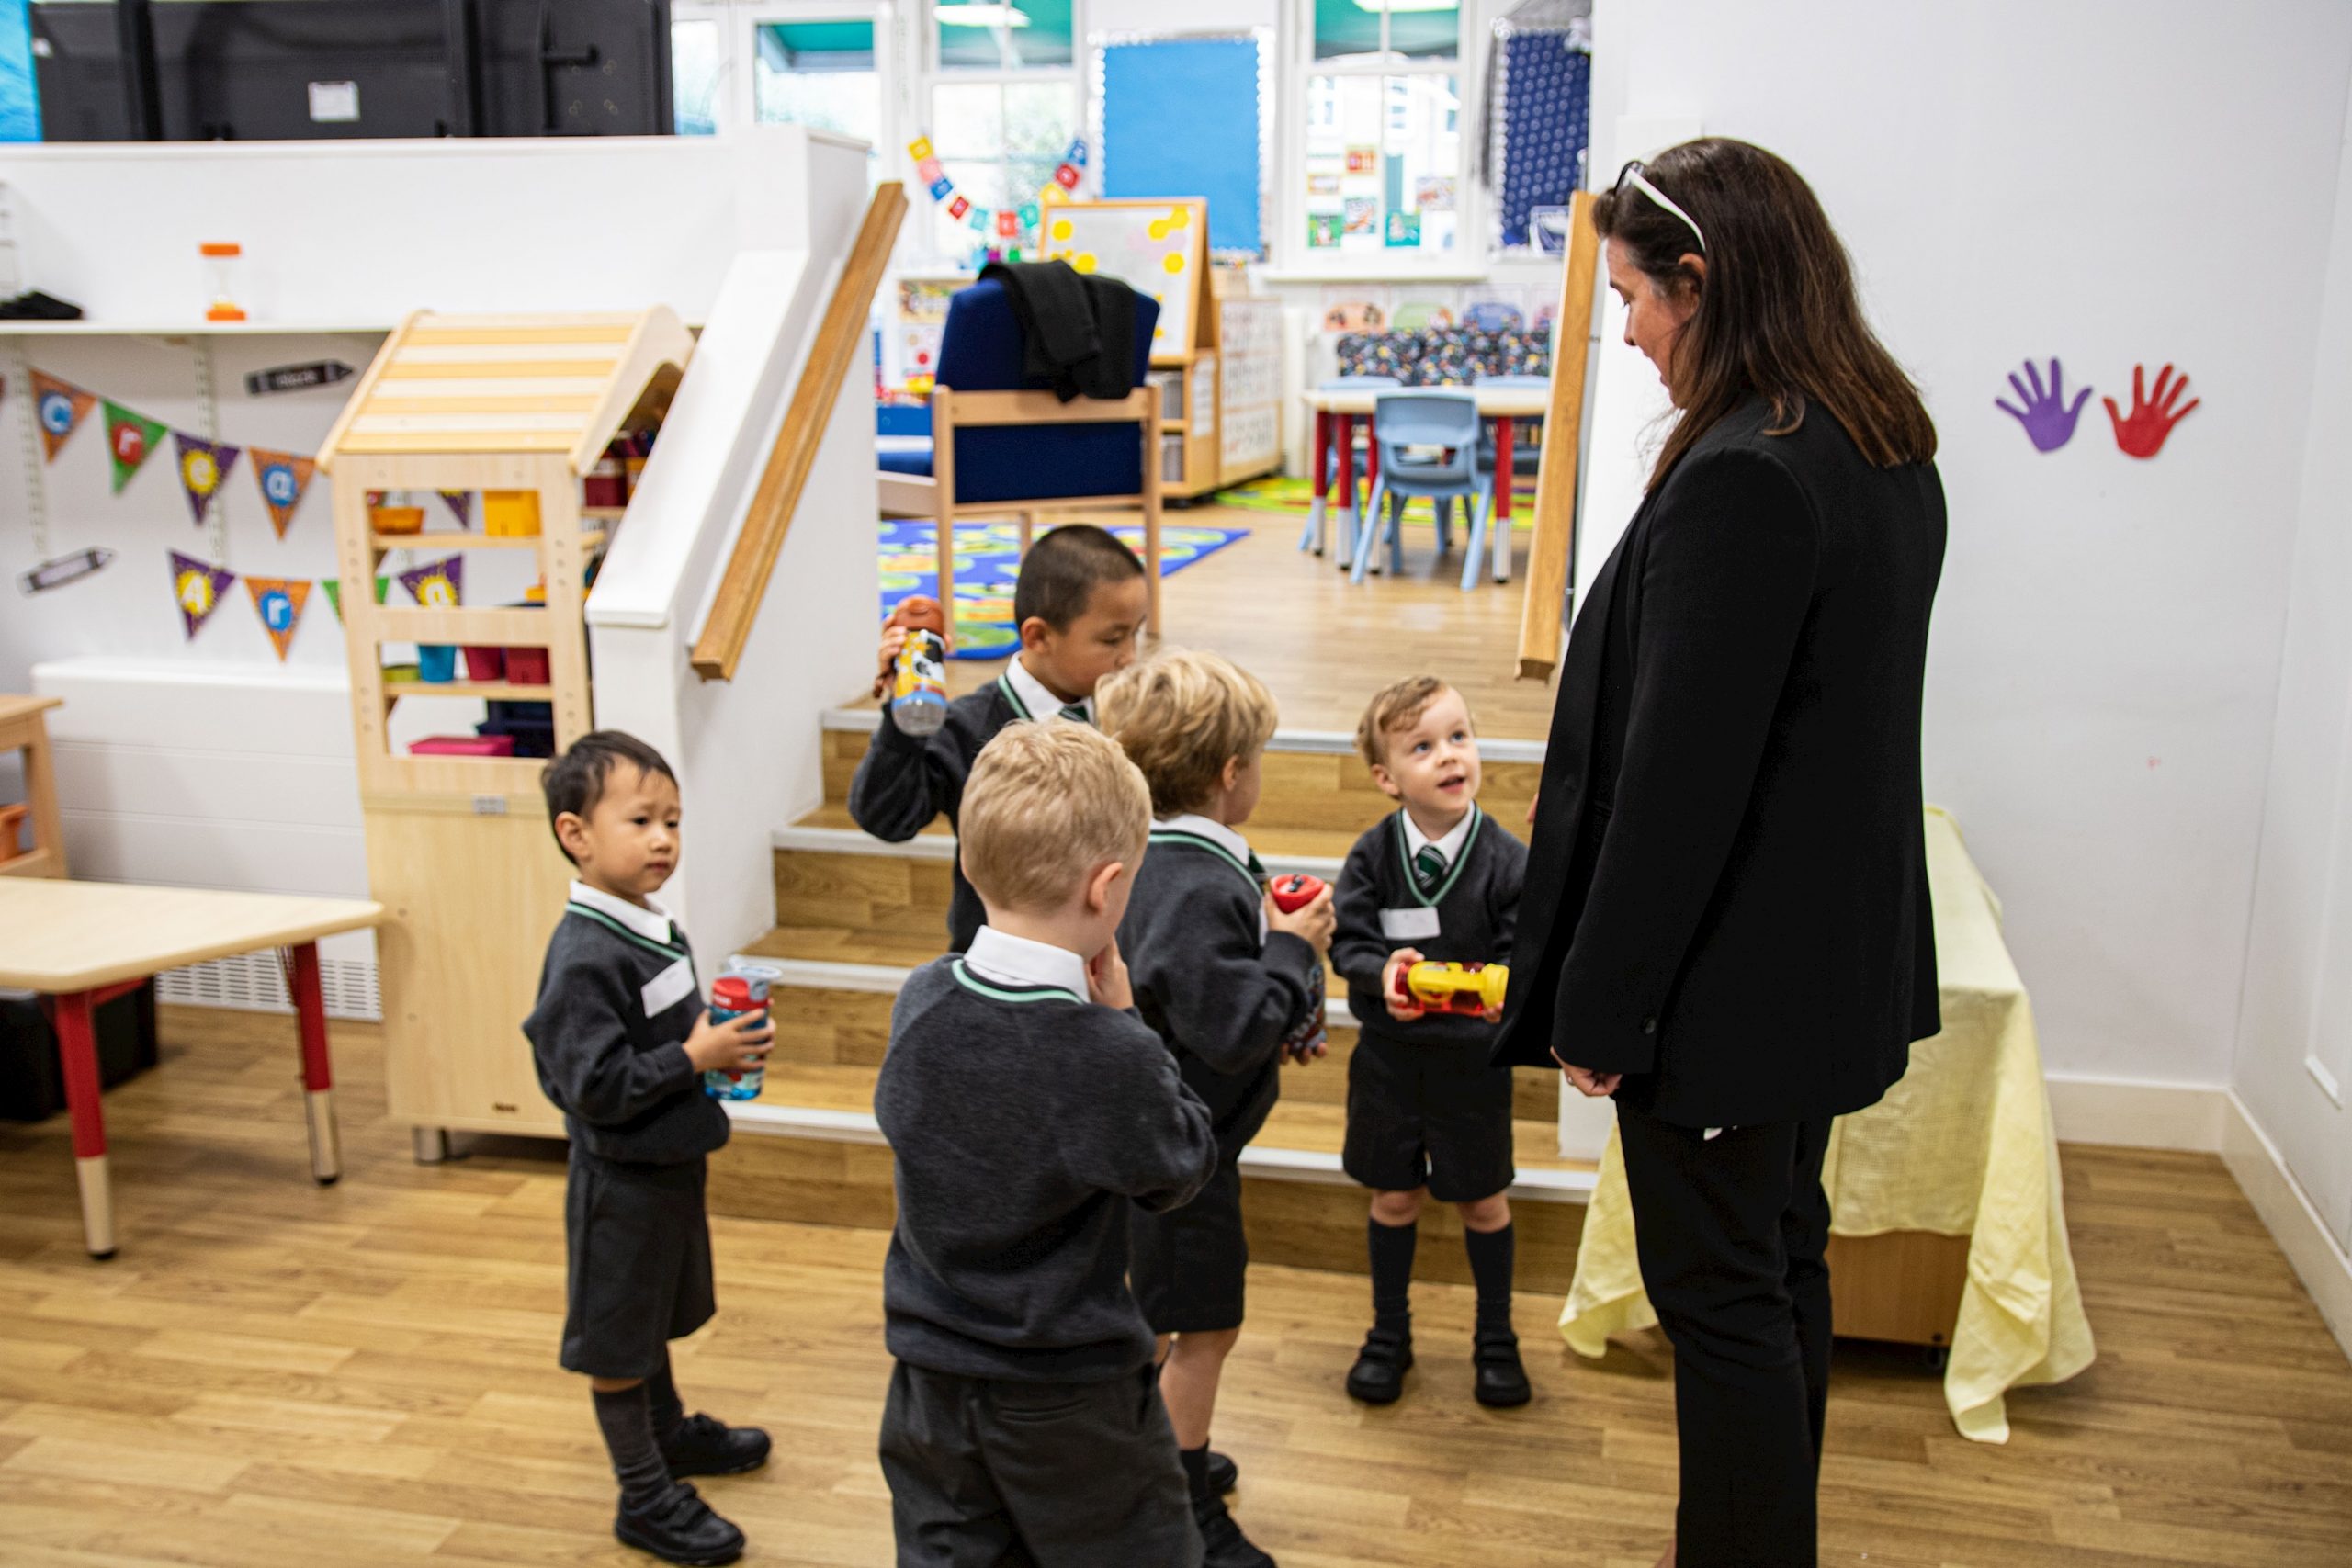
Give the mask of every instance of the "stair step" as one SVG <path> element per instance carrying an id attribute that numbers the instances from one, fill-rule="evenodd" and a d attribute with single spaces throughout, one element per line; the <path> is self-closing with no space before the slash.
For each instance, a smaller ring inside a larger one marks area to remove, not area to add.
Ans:
<path id="1" fill-rule="evenodd" d="M 892 1003 L 910 972 L 907 968 L 836 962 L 777 960 L 772 954 L 752 954 L 785 970 L 785 978 L 773 996 L 779 1028 L 771 1063 L 814 1066 L 878 1067 L 888 1045 Z M 1326 1008 L 1329 1054 L 1312 1066 L 1291 1073 L 1283 1085 L 1285 1100 L 1344 1107 L 1349 1061 L 1359 1037 L 1345 995 L 1334 994 Z M 1557 1123 L 1558 1077 L 1552 1072 L 1524 1067 L 1514 1072 L 1514 1115 L 1525 1121 Z"/>
<path id="2" fill-rule="evenodd" d="M 1394 809 L 1394 803 L 1378 790 L 1355 750 L 1352 734 L 1304 730 L 1278 730 L 1265 755 L 1261 800 L 1247 830 L 1255 845 L 1279 832 L 1295 829 L 1339 838 L 1338 847 L 1319 852 L 1342 857 L 1354 838 Z M 1480 741 L 1484 772 L 1481 803 L 1496 820 L 1524 838 L 1526 815 L 1540 782 L 1543 742 L 1489 738 Z M 826 803 L 845 803 L 851 781 L 880 718 L 878 710 L 867 707 L 831 710 L 823 716 L 822 750 Z"/>
<path id="3" fill-rule="evenodd" d="M 887 1229 L 896 1220 L 891 1157 L 871 1110 L 876 1067 L 776 1063 L 768 1072 L 762 1100 L 726 1105 L 736 1136 L 710 1158 L 707 1202 L 712 1212 L 731 1216 Z M 1241 1160 L 1251 1250 L 1255 1261 L 1363 1273 L 1367 1197 L 1340 1168 L 1345 1113 L 1337 1106 L 1298 1102 L 1286 1096 Z M 1583 1211 L 1596 1178 L 1592 1166 L 1556 1155 L 1556 1126 L 1547 1120 L 1514 1122 L 1519 1177 L 1513 1188 L 1521 1288 L 1563 1292 L 1568 1288 Z M 1459 1222 L 1446 1206 L 1430 1204 L 1423 1221 L 1430 1235 L 1417 1255 L 1417 1278 L 1471 1283 L 1460 1249 L 1442 1240 Z"/>

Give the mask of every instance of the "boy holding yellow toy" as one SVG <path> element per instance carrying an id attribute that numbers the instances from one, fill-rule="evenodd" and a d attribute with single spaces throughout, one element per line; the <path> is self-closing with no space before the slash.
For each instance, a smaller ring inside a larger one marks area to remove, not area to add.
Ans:
<path id="1" fill-rule="evenodd" d="M 1525 846 L 1476 807 L 1482 767 L 1471 715 L 1460 693 L 1427 675 L 1397 682 L 1373 698 L 1356 738 L 1375 783 L 1400 808 L 1364 833 L 1351 849 L 1338 883 L 1332 965 L 1346 981 L 1361 1038 L 1350 1062 L 1345 1171 L 1374 1192 L 1367 1231 L 1375 1320 L 1346 1382 L 1350 1394 L 1372 1404 L 1394 1403 L 1413 1363 L 1408 1293 L 1423 1195 L 1457 1205 L 1477 1293 L 1474 1395 L 1483 1405 L 1523 1405 L 1532 1396 L 1510 1322 L 1514 1239 L 1506 1191 L 1514 1179 L 1510 1070 L 1488 1065 L 1501 998 L 1478 993 L 1478 976 L 1468 976 L 1476 1011 L 1430 1006 L 1440 987 L 1412 985 L 1412 966 L 1428 962 L 1508 964 L 1527 860 Z"/>

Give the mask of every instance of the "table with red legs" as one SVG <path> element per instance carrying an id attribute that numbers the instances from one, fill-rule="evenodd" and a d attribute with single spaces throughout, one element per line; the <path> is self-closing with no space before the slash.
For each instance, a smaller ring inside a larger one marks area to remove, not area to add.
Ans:
<path id="1" fill-rule="evenodd" d="M 370 901 L 31 878 L 0 880 L 0 985 L 40 992 L 54 1023 L 69 1111 L 87 1251 L 97 1259 L 114 1256 L 116 1240 L 93 1015 L 96 1008 L 163 971 L 270 947 L 284 951 L 297 1018 L 312 1178 L 324 1186 L 342 1173 L 316 942 L 324 936 L 377 926 L 384 917 L 381 905 Z"/>
<path id="2" fill-rule="evenodd" d="M 1417 389 L 1469 391 L 1476 397 L 1481 417 L 1494 425 L 1496 444 L 1496 481 L 1494 511 L 1498 534 L 1507 542 L 1512 513 L 1513 420 L 1541 417 L 1550 412 L 1551 393 L 1547 386 L 1471 386 L 1464 388 L 1337 389 L 1313 389 L 1302 395 L 1313 416 L 1312 500 L 1299 547 L 1325 553 L 1326 499 L 1336 477 L 1339 492 L 1337 524 L 1339 567 L 1348 569 L 1357 525 L 1358 498 L 1354 474 L 1354 428 L 1358 418 L 1369 424 L 1378 398 L 1385 392 Z M 1366 447 L 1365 481 L 1368 490 L 1377 483 L 1378 445 L 1374 441 Z M 1507 581 L 1510 555 L 1506 542 L 1498 551 L 1497 581 Z"/>

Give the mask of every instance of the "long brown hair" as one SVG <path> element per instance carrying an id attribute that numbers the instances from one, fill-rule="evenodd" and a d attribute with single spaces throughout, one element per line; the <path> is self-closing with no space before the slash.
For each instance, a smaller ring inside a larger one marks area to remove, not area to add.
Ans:
<path id="1" fill-rule="evenodd" d="M 1768 398 L 1774 416 L 1765 434 L 1783 435 L 1800 427 L 1809 400 L 1818 402 L 1845 428 L 1867 461 L 1883 468 L 1933 459 L 1936 431 L 1915 384 L 1872 333 L 1860 310 L 1849 258 L 1814 192 L 1792 166 L 1770 152 L 1734 139 L 1705 138 L 1679 145 L 1643 164 L 1644 175 L 1692 219 L 1704 236 L 1703 251 L 1690 226 L 1627 182 L 1599 198 L 1592 218 L 1601 240 L 1619 239 L 1662 295 L 1695 289 L 1699 307 L 1676 340 L 1670 377 L 1682 414 L 1664 444 L 1650 481 L 1656 487 L 1695 442 L 1752 392 Z M 1703 254 L 1704 281 L 1681 258 Z"/>

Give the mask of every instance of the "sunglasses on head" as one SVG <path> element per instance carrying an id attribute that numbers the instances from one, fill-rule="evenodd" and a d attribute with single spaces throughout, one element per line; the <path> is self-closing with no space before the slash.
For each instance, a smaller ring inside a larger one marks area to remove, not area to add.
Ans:
<path id="1" fill-rule="evenodd" d="M 1698 242 L 1700 252 L 1704 254 L 1707 247 L 1703 232 L 1687 211 L 1661 192 L 1645 175 L 1644 164 L 1639 160 L 1632 160 L 1623 164 L 1611 193 L 1621 195 L 1629 185 L 1655 204 L 1681 220 L 1691 231 Z"/>

